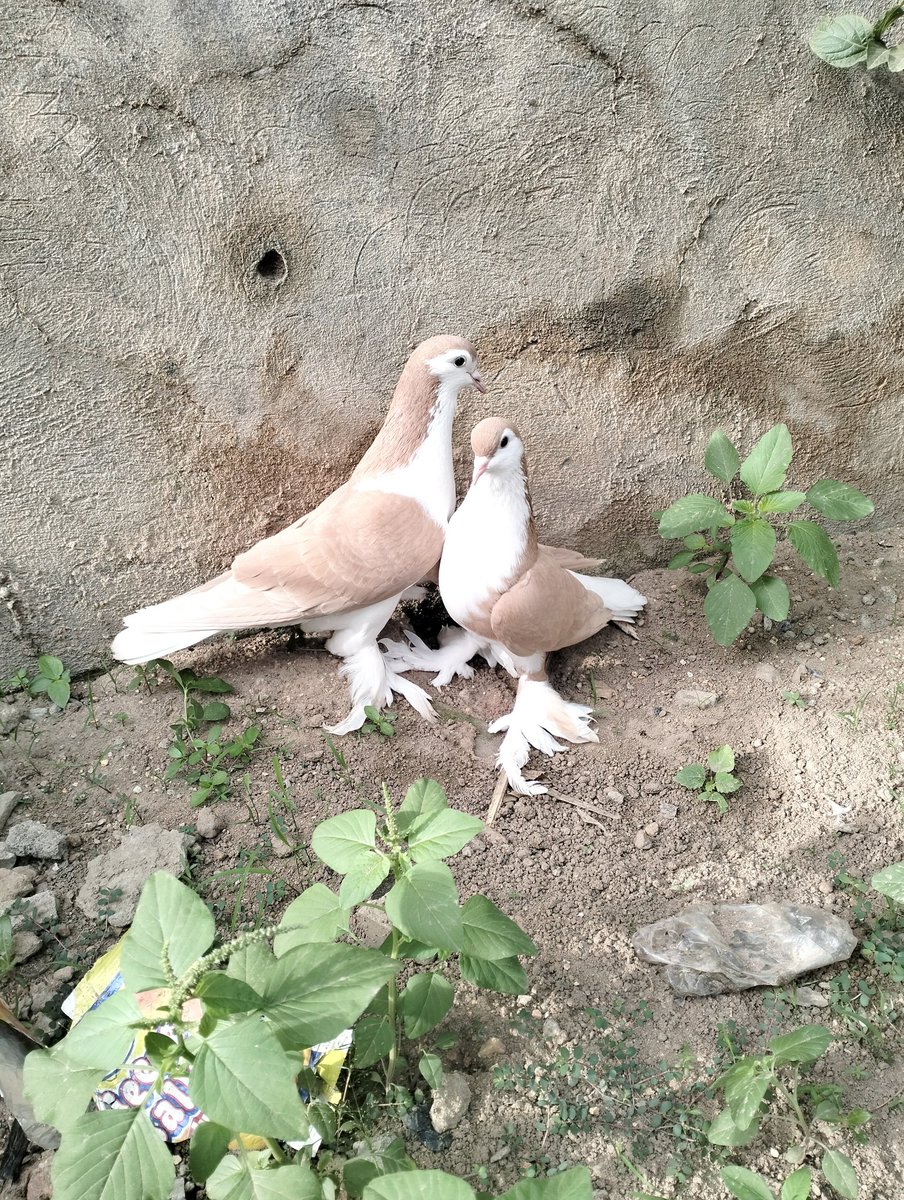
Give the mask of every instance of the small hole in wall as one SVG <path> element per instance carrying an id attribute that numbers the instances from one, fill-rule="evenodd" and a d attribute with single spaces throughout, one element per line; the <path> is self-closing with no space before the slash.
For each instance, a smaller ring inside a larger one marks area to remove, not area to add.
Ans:
<path id="1" fill-rule="evenodd" d="M 257 274 L 265 280 L 271 283 L 278 284 L 284 281 L 288 273 L 287 263 L 282 253 L 274 247 L 264 252 L 256 265 Z"/>

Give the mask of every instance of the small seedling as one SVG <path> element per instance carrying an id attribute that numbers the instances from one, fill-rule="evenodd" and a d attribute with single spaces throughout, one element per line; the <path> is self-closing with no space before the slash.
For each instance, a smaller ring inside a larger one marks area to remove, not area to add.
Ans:
<path id="1" fill-rule="evenodd" d="M 22 667 L 11 676 L 0 681 L 0 696 L 29 690 L 31 679 L 26 669 Z"/>
<path id="2" fill-rule="evenodd" d="M 49 655 L 42 655 L 38 661 L 38 673 L 29 683 L 29 692 L 33 695 L 46 694 L 52 703 L 63 709 L 69 701 L 71 680 L 70 673 L 59 658 Z"/>
<path id="3" fill-rule="evenodd" d="M 871 694 L 872 689 L 868 689 L 858 700 L 854 707 L 849 710 L 838 711 L 838 716 L 847 722 L 853 732 L 856 732 L 859 728 L 866 702 Z"/>
<path id="4" fill-rule="evenodd" d="M 801 709 L 805 709 L 808 707 L 807 702 L 798 691 L 790 690 L 783 690 L 781 694 L 784 699 L 790 707 Z"/>
<path id="5" fill-rule="evenodd" d="M 863 66 L 870 70 L 885 65 L 890 72 L 898 72 L 904 69 L 904 43 L 889 45 L 885 38 L 892 26 L 904 16 L 904 5 L 895 5 L 884 13 L 877 21 L 871 22 L 860 14 L 845 13 L 834 17 L 825 17 L 816 25 L 810 36 L 809 45 L 815 55 L 833 67 L 844 68 Z"/>
<path id="6" fill-rule="evenodd" d="M 697 792 L 703 799 L 715 802 L 721 815 L 728 812 L 728 796 L 738 791 L 742 786 L 742 781 L 734 774 L 735 762 L 735 755 L 731 746 L 726 744 L 709 753 L 705 764 L 697 763 L 688 764 L 675 775 L 674 780 L 684 787 Z"/>
<path id="7" fill-rule="evenodd" d="M 374 706 L 365 706 L 364 712 L 367 719 L 362 727 L 361 733 L 375 732 L 382 738 L 389 738 L 395 735 L 394 724 L 397 715 L 391 711 L 383 712 Z"/>
<path id="8" fill-rule="evenodd" d="M 872 501 L 852 486 L 831 480 L 818 481 L 807 492 L 783 490 L 793 453 L 789 429 L 780 423 L 760 438 L 744 462 L 724 432 L 717 430 L 710 439 L 705 454 L 705 468 L 726 486 L 721 501 L 700 493 L 678 499 L 659 517 L 658 530 L 663 539 L 682 539 L 684 547 L 669 563 L 670 569 L 683 569 L 705 578 L 708 591 L 704 605 L 706 619 L 716 643 L 727 647 L 739 637 L 757 610 L 773 621 L 784 621 L 788 616 L 791 598 L 785 581 L 767 573 L 774 559 L 778 535 L 782 533 L 808 567 L 834 587 L 839 583 L 839 564 L 836 548 L 821 526 L 812 520 L 794 520 L 784 524 L 784 517 L 806 503 L 823 516 L 834 521 L 850 521 L 868 516 L 875 510 Z"/>
<path id="9" fill-rule="evenodd" d="M 856 1141 L 866 1140 L 863 1131 L 872 1114 L 860 1108 L 844 1111 L 842 1091 L 837 1085 L 804 1082 L 801 1074 L 821 1058 L 833 1040 L 832 1034 L 822 1025 L 809 1025 L 769 1041 L 766 1053 L 741 1057 L 718 1079 L 716 1087 L 724 1093 L 726 1105 L 710 1124 L 707 1139 L 716 1146 L 735 1148 L 749 1145 L 757 1138 L 762 1121 L 768 1116 L 776 1116 L 793 1127 L 792 1144 L 785 1150 L 785 1161 L 796 1168 L 784 1181 L 780 1200 L 803 1200 L 810 1195 L 812 1170 L 804 1164 L 807 1157 L 820 1157 L 820 1168 L 824 1179 L 843 1200 L 857 1200 L 859 1183 L 849 1156 L 830 1146 L 816 1133 L 816 1122 L 829 1124 L 848 1131 Z M 775 1200 L 775 1194 L 760 1173 L 731 1164 L 720 1171 L 723 1183 L 737 1200 Z"/>

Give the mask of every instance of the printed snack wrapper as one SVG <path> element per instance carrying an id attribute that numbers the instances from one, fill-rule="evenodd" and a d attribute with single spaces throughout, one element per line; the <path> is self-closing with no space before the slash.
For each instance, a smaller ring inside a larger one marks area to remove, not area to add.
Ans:
<path id="1" fill-rule="evenodd" d="M 186 1142 L 206 1117 L 190 1098 L 187 1077 L 166 1075 L 159 1091 L 153 1090 L 159 1074 L 144 1053 L 145 1030 L 137 1030 L 123 1065 L 117 1067 L 104 1077 L 94 1097 L 96 1108 L 108 1110 L 145 1107 L 152 1125 L 169 1143 Z M 62 1004 L 62 1009 L 74 1026 L 88 1012 L 93 1010 L 123 987 L 119 965 L 122 944 L 120 940 L 93 965 Z M 339 1101 L 338 1079 L 352 1041 L 352 1032 L 349 1028 L 328 1042 L 299 1050 L 299 1069 L 311 1067 L 324 1083 L 322 1098 L 333 1105 Z M 155 989 L 137 994 L 137 1002 L 142 1014 L 151 1015 L 158 1010 L 165 989 Z M 200 1001 L 191 1000 L 182 1013 L 191 1022 L 200 1021 L 202 1013 Z M 251 1150 L 265 1148 L 264 1139 L 242 1134 L 242 1145 Z M 308 1140 L 290 1143 L 295 1149 L 308 1145 L 315 1154 L 322 1140 L 313 1132 Z M 174 1027 L 161 1023 L 156 1032 L 172 1036 Z M 302 1100 L 310 1099 L 305 1089 L 299 1089 Z"/>

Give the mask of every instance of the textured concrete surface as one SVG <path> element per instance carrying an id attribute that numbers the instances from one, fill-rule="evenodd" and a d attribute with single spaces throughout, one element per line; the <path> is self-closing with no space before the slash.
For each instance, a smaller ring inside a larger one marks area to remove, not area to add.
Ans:
<path id="1" fill-rule="evenodd" d="M 902 82 L 886 72 L 834 71 L 811 56 L 804 40 L 814 19 L 837 4 L 720 0 L 613 0 L 609 3 L 416 0 L 308 4 L 305 0 L 6 1 L 0 31 L 6 62 L 0 76 L 0 307 L 4 352 L 0 357 L 0 585 L 0 672 L 45 649 L 79 668 L 96 662 L 125 612 L 197 582 L 322 498 L 348 471 L 375 430 L 409 345 L 436 331 L 462 332 L 478 342 L 493 389 L 485 401 L 468 393 L 456 428 L 463 462 L 470 424 L 492 410 L 513 415 L 527 436 L 543 533 L 610 556 L 613 569 L 632 569 L 658 548 L 648 513 L 700 480 L 696 464 L 715 424 L 749 440 L 775 419 L 787 420 L 799 445 L 799 481 L 818 469 L 863 485 L 880 501 L 876 522 L 895 523 L 904 509 L 901 274 Z"/>

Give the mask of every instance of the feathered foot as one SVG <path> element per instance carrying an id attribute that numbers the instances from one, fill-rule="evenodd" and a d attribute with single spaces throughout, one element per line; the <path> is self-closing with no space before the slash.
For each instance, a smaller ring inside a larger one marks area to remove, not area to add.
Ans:
<path id="1" fill-rule="evenodd" d="M 438 671 L 431 683 L 438 688 L 445 686 L 457 675 L 466 679 L 473 677 L 474 669 L 469 664 L 469 660 L 486 647 L 486 643 L 461 627 L 445 627 L 439 634 L 440 647 L 434 651 L 411 630 L 404 630 L 405 642 L 382 640 L 380 644 L 387 652 L 389 665 L 396 670 Z"/>
<path id="2" fill-rule="evenodd" d="M 547 682 L 522 678 L 519 682 L 515 704 L 512 711 L 489 725 L 488 732 L 506 732 L 499 750 L 496 765 L 505 771 L 511 790 L 522 795 L 544 794 L 548 789 L 540 783 L 524 779 L 522 769 L 528 760 L 530 746 L 550 756 L 565 749 L 559 738 L 571 743 L 598 742 L 598 734 L 589 726 L 592 708 L 564 700 Z"/>
<path id="3" fill-rule="evenodd" d="M 394 670 L 388 658 L 382 654 L 377 644 L 373 643 L 345 656 L 339 674 L 348 678 L 352 699 L 352 709 L 344 720 L 333 726 L 326 727 L 332 734 L 343 735 L 362 727 L 366 719 L 365 708 L 370 706 L 380 709 L 391 706 L 395 692 L 404 697 L 421 716 L 431 722 L 437 719 L 427 692 Z"/>

